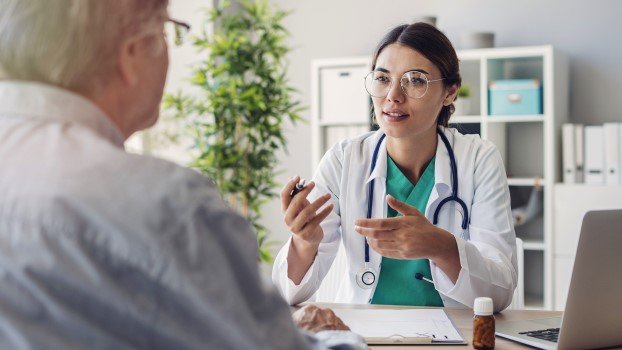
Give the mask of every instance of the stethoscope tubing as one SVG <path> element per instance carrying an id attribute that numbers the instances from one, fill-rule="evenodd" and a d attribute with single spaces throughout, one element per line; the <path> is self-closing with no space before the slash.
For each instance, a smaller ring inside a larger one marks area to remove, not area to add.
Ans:
<path id="1" fill-rule="evenodd" d="M 438 218 L 440 211 L 445 204 L 454 201 L 460 205 L 464 214 L 461 226 L 463 230 L 467 230 L 469 219 L 469 214 L 465 203 L 458 196 L 458 177 L 457 166 L 454 152 L 446 136 L 438 127 L 437 132 L 446 148 L 450 159 L 450 164 L 452 183 L 452 192 L 450 196 L 445 198 L 440 202 L 435 210 L 433 217 L 433 224 L 438 225 Z M 371 163 L 370 175 L 372 174 L 375 168 L 380 147 L 387 134 L 383 134 L 378 141 L 374 150 Z M 367 210 L 367 217 L 369 220 L 372 216 L 372 206 L 374 194 L 374 184 L 375 180 L 372 180 L 369 185 L 369 196 Z M 369 255 L 369 245 L 365 237 L 365 263 L 368 264 L 370 260 Z"/>

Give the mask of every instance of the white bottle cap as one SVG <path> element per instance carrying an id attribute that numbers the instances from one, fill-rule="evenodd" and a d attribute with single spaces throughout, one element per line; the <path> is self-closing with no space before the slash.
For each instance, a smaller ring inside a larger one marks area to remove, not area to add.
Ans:
<path id="1" fill-rule="evenodd" d="M 486 316 L 492 315 L 493 313 L 493 302 L 491 298 L 487 297 L 479 297 L 475 299 L 474 304 L 474 311 L 475 315 Z"/>

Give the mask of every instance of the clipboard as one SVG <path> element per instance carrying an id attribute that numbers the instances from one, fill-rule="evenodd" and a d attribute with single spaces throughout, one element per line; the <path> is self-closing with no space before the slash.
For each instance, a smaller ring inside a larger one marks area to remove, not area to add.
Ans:
<path id="1" fill-rule="evenodd" d="M 349 326 L 352 331 L 363 336 L 367 344 L 374 345 L 406 344 L 449 345 L 467 345 L 465 338 L 455 325 L 453 321 L 443 309 L 437 308 L 413 309 L 345 309 L 333 308 L 334 313 L 343 320 L 345 324 Z"/>

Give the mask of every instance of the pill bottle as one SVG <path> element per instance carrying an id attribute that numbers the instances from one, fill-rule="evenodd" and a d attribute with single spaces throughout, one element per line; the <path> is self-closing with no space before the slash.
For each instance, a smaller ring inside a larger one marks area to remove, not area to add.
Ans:
<path id="1" fill-rule="evenodd" d="M 484 350 L 494 349 L 495 345 L 495 319 L 493 315 L 493 302 L 491 298 L 485 297 L 480 297 L 475 299 L 474 304 L 473 331 L 473 349 Z"/>

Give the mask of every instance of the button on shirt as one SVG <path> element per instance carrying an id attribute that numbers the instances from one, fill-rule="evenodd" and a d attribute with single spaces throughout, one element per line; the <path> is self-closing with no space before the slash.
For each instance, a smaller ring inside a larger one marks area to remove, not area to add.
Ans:
<path id="1" fill-rule="evenodd" d="M 286 349 L 329 348 L 329 343 L 339 348 L 364 348 L 361 338 L 350 332 L 320 332 L 317 337 L 299 332 L 292 323 L 289 309 L 273 288 L 262 285 L 258 271 L 256 239 L 247 222 L 224 204 L 212 183 L 199 173 L 156 158 L 127 154 L 123 148 L 123 138 L 103 112 L 88 100 L 67 91 L 41 84 L 3 81 L 0 87 L 0 349 L 158 349 Z"/>

